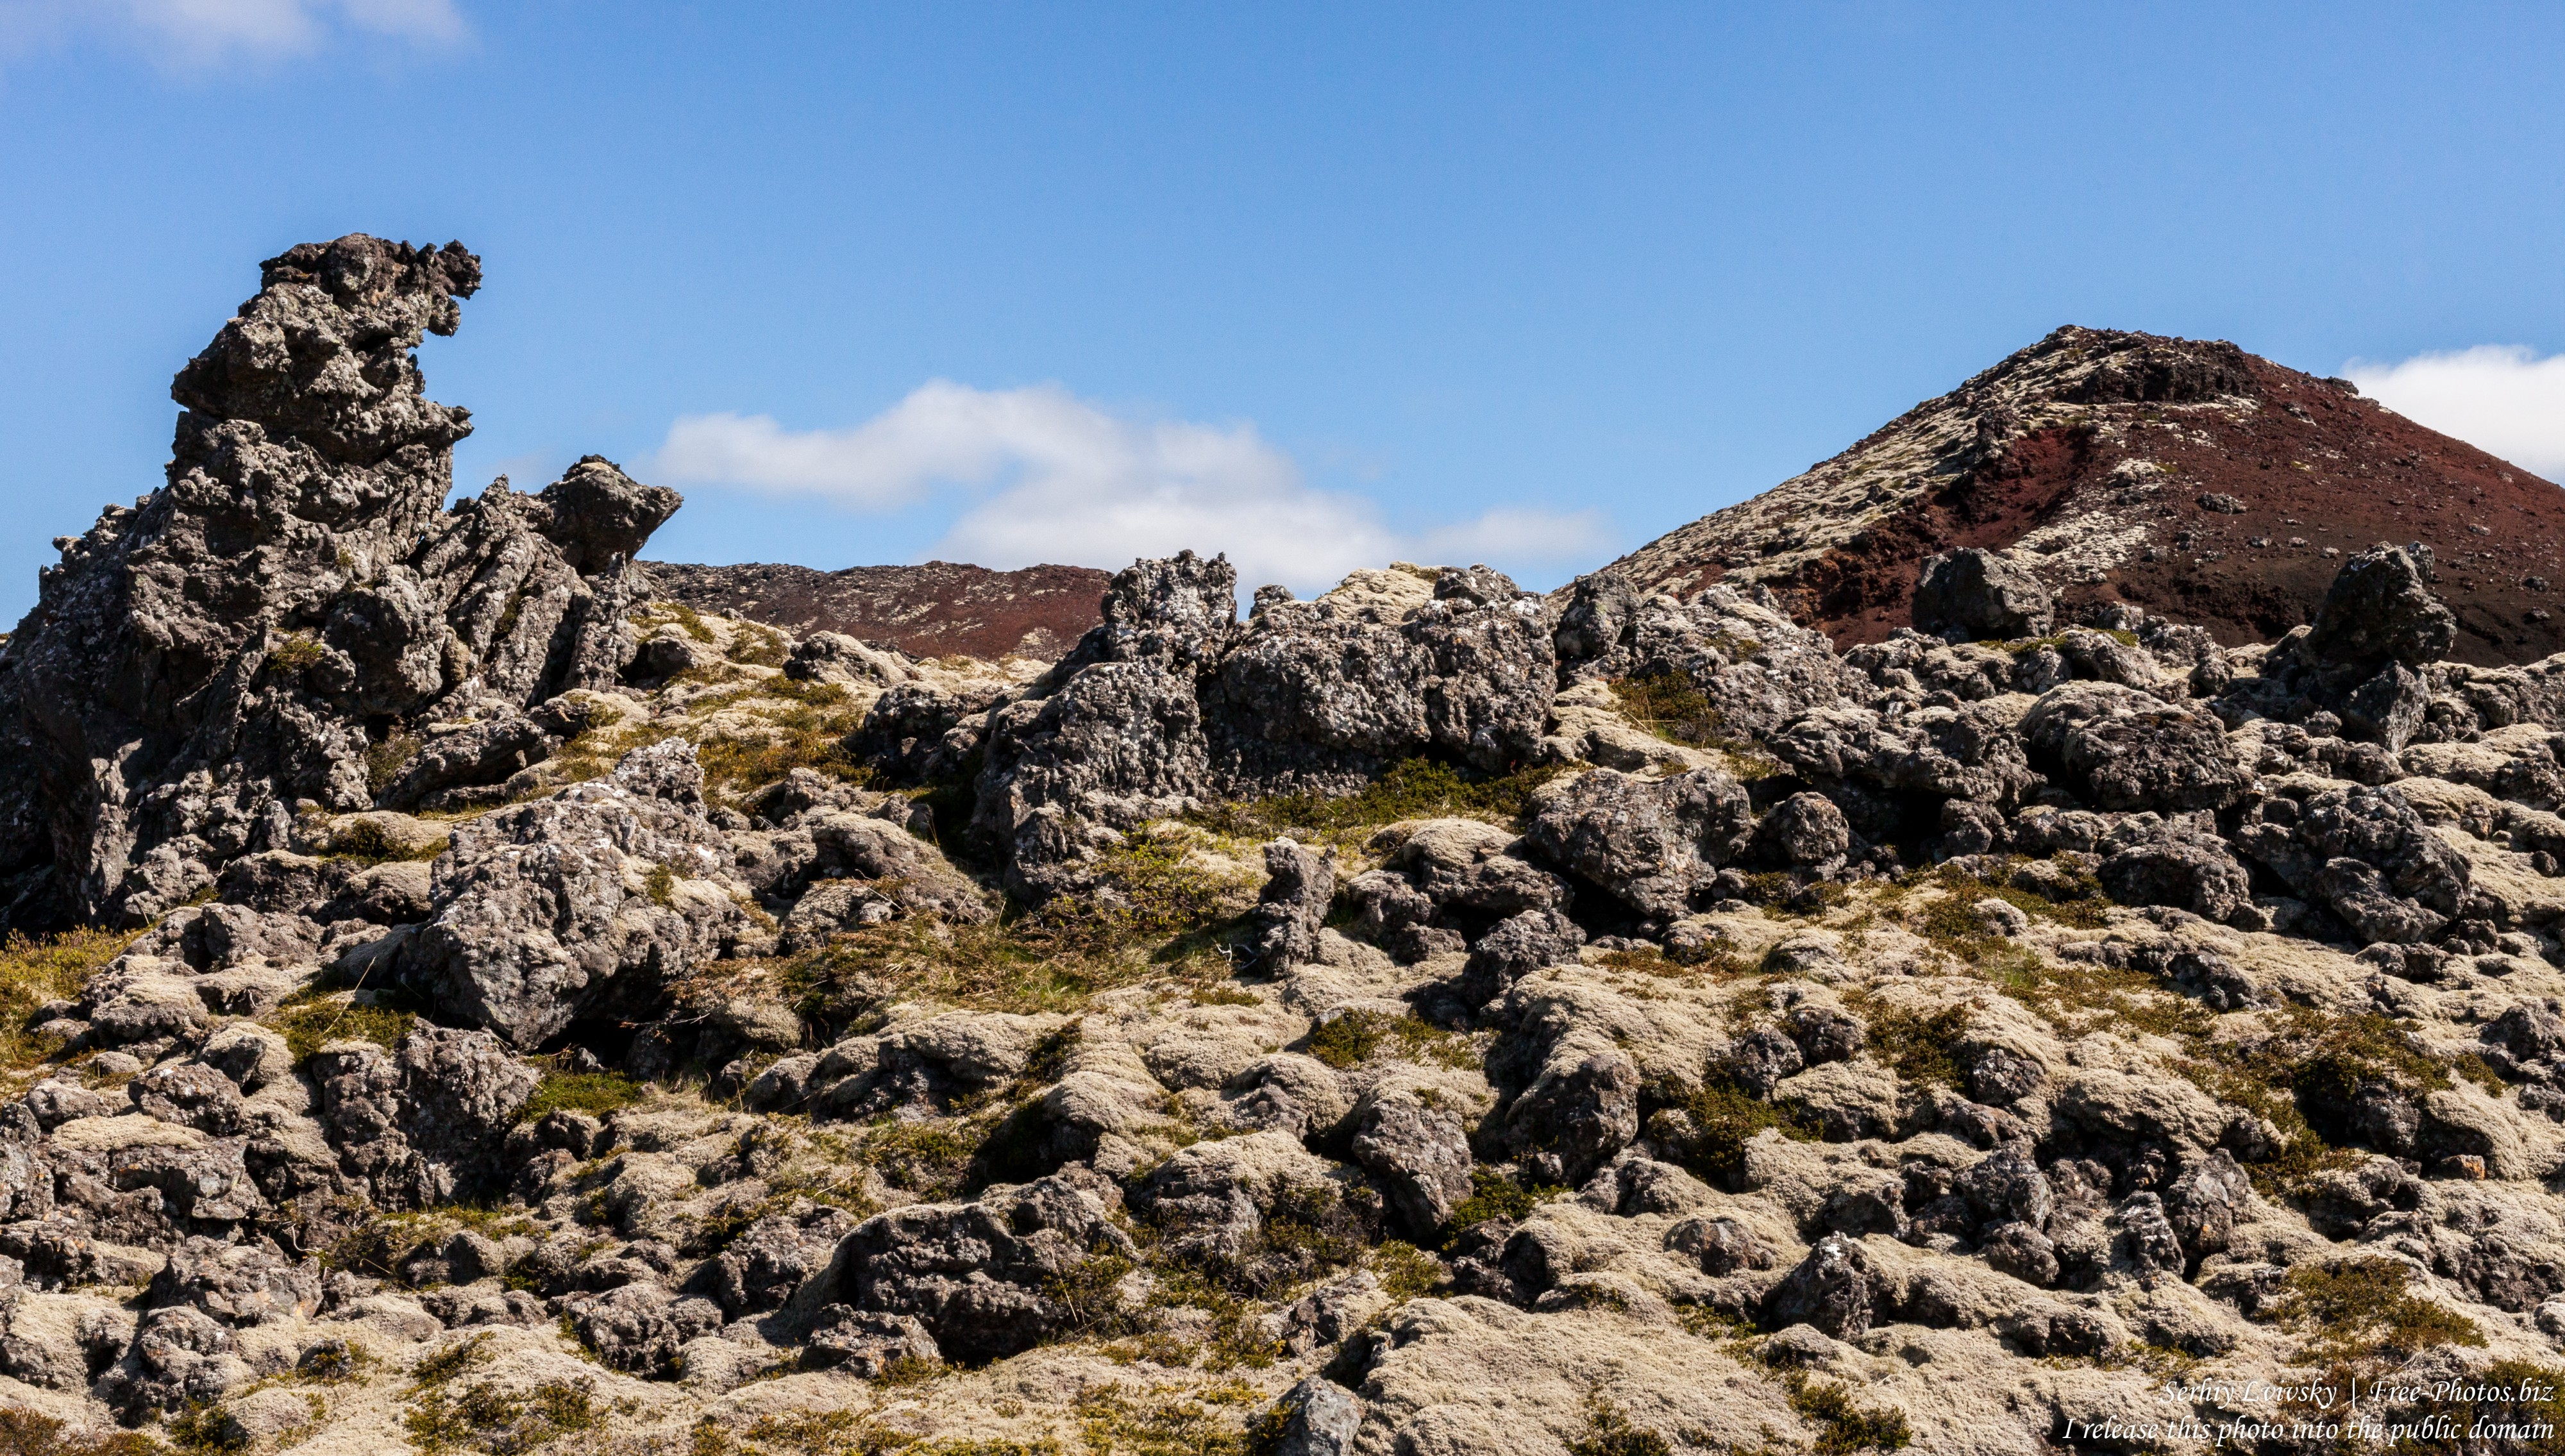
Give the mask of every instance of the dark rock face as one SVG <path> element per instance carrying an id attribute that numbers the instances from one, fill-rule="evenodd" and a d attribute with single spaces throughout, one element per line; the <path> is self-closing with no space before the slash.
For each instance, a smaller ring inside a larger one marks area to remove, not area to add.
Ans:
<path id="1" fill-rule="evenodd" d="M 452 1018 L 492 1029 L 520 1049 L 531 1049 L 581 1015 L 647 1012 L 663 979 L 716 954 L 744 914 L 725 891 L 702 882 L 727 863 L 729 845 L 704 816 L 701 774 L 689 745 L 673 740 L 630 754 L 608 778 L 568 788 L 552 798 L 499 811 L 457 828 L 453 847 L 438 860 L 432 893 L 435 915 L 395 951 L 397 979 Z M 673 884 L 655 895 L 650 876 L 664 870 Z"/>
<path id="2" fill-rule="evenodd" d="M 343 1170 L 385 1209 L 415 1208 L 494 1194 L 498 1153 L 510 1126 L 541 1080 L 537 1072 L 507 1055 L 505 1047 L 487 1032 L 450 1030 L 421 1022 L 391 1052 L 358 1043 L 339 1043 L 316 1056 L 311 1075 L 318 1092 L 317 1115 L 339 1148 Z"/>
<path id="3" fill-rule="evenodd" d="M 1670 779 L 1646 781 L 1603 768 L 1581 775 L 1547 800 L 1533 818 L 1526 838 L 1559 865 L 1602 888 L 1643 916 L 1669 919 L 1685 912 L 1695 887 L 1742 853 L 1753 827 L 1747 792 L 1731 775 L 1705 768 Z"/>
<path id="4" fill-rule="evenodd" d="M 2430 831 L 2396 788 L 2355 785 L 2265 801 L 2258 821 L 2241 827 L 2233 839 L 2238 848 L 2268 868 L 2304 898 L 2328 907 L 2367 940 L 2401 942 L 2430 939 L 2459 913 L 2472 874 L 2465 859 Z"/>
<path id="5" fill-rule="evenodd" d="M 1334 898 L 1336 882 L 1333 854 L 1317 854 L 1287 839 L 1266 845 L 1265 860 L 1268 879 L 1252 917 L 1243 961 L 1250 968 L 1272 968 L 1315 957 L 1318 934 Z"/>
<path id="6" fill-rule="evenodd" d="M 1412 1096 L 1395 1094 L 1368 1098 L 1355 1114 L 1356 1132 L 1351 1148 L 1355 1160 L 1378 1177 L 1391 1202 L 1410 1230 L 1425 1236 L 1439 1229 L 1456 1206 L 1473 1192 L 1472 1158 L 1467 1132 L 1449 1111 L 1430 1107 Z"/>
<path id="7" fill-rule="evenodd" d="M 1800 1324 L 1809 1325 L 1838 1340 L 1849 1340 L 1866 1332 L 1874 1322 L 1879 1280 L 1868 1253 L 1857 1239 L 1831 1233 L 1818 1241 L 1804 1260 L 1777 1284 L 1763 1302 L 1762 1317 L 1767 1327 L 1777 1330 Z"/>
<path id="8" fill-rule="evenodd" d="M 2044 694 L 2019 725 L 2033 764 L 2098 808 L 2115 811 L 2223 809 L 2243 793 L 2251 778 L 2229 750 L 2221 724 L 2209 714 L 2113 684 L 2075 681 Z"/>
<path id="9" fill-rule="evenodd" d="M 2418 665 L 2447 657 L 2455 639 L 2456 618 L 2428 586 L 2433 556 L 2429 548 L 2380 545 L 2351 556 L 2327 593 L 2301 649 L 2311 660 L 2323 662 Z"/>
<path id="10" fill-rule="evenodd" d="M 298 800 L 342 812 L 369 807 L 366 725 L 435 711 L 452 718 L 504 716 L 573 687 L 609 682 L 634 650 L 624 611 L 640 598 L 630 554 L 679 505 L 675 493 L 637 485 L 592 456 L 534 498 L 498 489 L 446 511 L 453 445 L 469 432 L 467 411 L 427 400 L 412 352 L 425 333 L 452 334 L 481 278 L 480 261 L 457 245 L 430 250 L 356 235 L 294 249 L 263 264 L 260 291 L 173 382 L 181 409 L 166 486 L 130 508 L 111 508 L 44 575 L 40 599 L 0 659 L 0 733 L 23 745 L 0 772 L 0 873 L 46 868 L 42 883 L 19 888 L 22 922 L 60 915 L 140 924 L 210 887 L 221 864 L 246 852 L 282 847 Z"/>
<path id="11" fill-rule="evenodd" d="M 1913 604 L 1915 630 L 1956 642 L 1988 640 L 1999 641 L 2047 635 L 2054 617 L 2050 593 L 2037 577 L 1994 552 L 1971 548 L 1932 557 L 1924 561 Z"/>
<path id="12" fill-rule="evenodd" d="M 913 1205 L 868 1219 L 841 1241 L 832 1260 L 806 1298 L 822 1296 L 855 1309 L 916 1318 L 948 1358 L 984 1361 L 1020 1352 L 1066 1328 L 1075 1315 L 1045 1290 L 1061 1276 L 1094 1257 L 1129 1258 L 1130 1242 L 1090 1195 L 1057 1178 L 1044 1178 L 1011 1194 L 966 1204 Z"/>

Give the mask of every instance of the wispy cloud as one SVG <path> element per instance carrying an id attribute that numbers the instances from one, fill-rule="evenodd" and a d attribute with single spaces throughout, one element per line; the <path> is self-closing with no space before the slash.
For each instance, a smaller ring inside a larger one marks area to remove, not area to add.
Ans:
<path id="1" fill-rule="evenodd" d="M 361 35 L 419 44 L 453 44 L 469 36 L 469 26 L 453 0 L 0 0 L 0 57 L 99 37 L 136 49 L 158 64 L 183 71 L 245 61 L 275 61 L 313 54 L 339 35 Z"/>
<path id="2" fill-rule="evenodd" d="M 1309 487 L 1293 461 L 1249 425 L 1126 418 L 1052 385 L 991 391 L 937 379 L 871 420 L 847 429 L 794 431 L 765 415 L 699 414 L 677 419 L 647 470 L 667 484 L 727 486 L 776 495 L 816 497 L 859 511 L 888 513 L 952 493 L 969 502 L 934 553 L 1002 568 L 1055 561 L 1113 567 L 1183 548 L 1228 552 L 1247 584 L 1281 581 L 1302 591 L 1327 587 L 1352 568 L 1408 557 L 1531 568 L 1596 559 L 1608 543 L 1600 516 L 1506 509 L 1420 530 L 1394 529 L 1369 498 Z"/>
<path id="3" fill-rule="evenodd" d="M 2565 481 L 2565 354 L 2542 357 L 2526 346 L 2485 344 L 2453 352 L 2429 352 L 2393 363 L 2353 359 L 2343 370 L 2363 391 L 2408 418 L 2468 443 L 2554 481 Z"/>

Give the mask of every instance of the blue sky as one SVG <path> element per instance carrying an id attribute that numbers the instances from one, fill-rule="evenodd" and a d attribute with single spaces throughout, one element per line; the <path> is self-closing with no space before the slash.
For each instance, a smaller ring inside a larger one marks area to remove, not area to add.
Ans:
<path id="1" fill-rule="evenodd" d="M 1304 588 L 1387 554 L 1485 558 L 1544 586 L 1788 476 L 2063 321 L 2222 338 L 2318 373 L 2359 361 L 2409 406 L 2553 477 L 2564 463 L 2565 9 L 2463 6 L 1055 6 L 656 5 L 633 0 L 0 0 L 0 614 L 26 608 L 50 538 L 158 484 L 171 430 L 166 380 L 253 289 L 260 257 L 349 231 L 472 246 L 488 268 L 460 334 L 421 351 L 433 395 L 476 412 L 457 470 L 467 490 L 503 470 L 529 490 L 586 451 L 686 490 L 690 504 L 652 546 L 661 558 L 854 564 L 945 556 L 1114 564 L 1188 540 Z"/>

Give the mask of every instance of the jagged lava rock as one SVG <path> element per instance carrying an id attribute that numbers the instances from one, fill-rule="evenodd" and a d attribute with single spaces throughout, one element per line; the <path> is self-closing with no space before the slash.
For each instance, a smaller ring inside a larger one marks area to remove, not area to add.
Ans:
<path id="1" fill-rule="evenodd" d="M 516 711 L 574 687 L 610 682 L 633 651 L 625 610 L 640 598 L 630 554 L 679 505 L 675 493 L 636 485 L 593 456 L 533 498 L 499 488 L 447 510 L 453 445 L 470 431 L 467 411 L 428 400 L 412 352 L 425 333 L 452 334 L 481 277 L 480 261 L 457 244 L 429 250 L 357 235 L 292 249 L 262 265 L 261 289 L 173 382 L 180 413 L 166 485 L 130 508 L 113 507 L 44 573 L 39 599 L 0 659 L 0 731 L 22 745 L 0 770 L 0 871 L 15 869 L 13 920 L 30 925 L 71 917 L 141 924 L 209 887 L 224 861 L 283 846 L 298 801 L 341 812 L 368 808 L 367 726 L 435 711 L 458 719 Z"/>

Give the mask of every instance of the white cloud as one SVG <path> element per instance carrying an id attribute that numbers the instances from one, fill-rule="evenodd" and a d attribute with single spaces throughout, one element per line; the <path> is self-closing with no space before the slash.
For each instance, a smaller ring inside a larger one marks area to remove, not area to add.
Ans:
<path id="1" fill-rule="evenodd" d="M 463 40 L 470 31 L 454 0 L 0 0 L 0 54 L 21 52 L 97 34 L 140 50 L 160 64 L 179 69 L 199 69 L 239 60 L 266 61 L 308 55 L 339 34 L 373 35 L 412 43 L 447 44 Z"/>
<path id="2" fill-rule="evenodd" d="M 2541 358 L 2525 345 L 2481 345 L 2458 351 L 2426 353 L 2392 364 L 2353 359 L 2343 370 L 2364 392 L 2414 421 L 2462 440 L 2553 481 L 2565 480 L 2565 353 Z"/>
<path id="3" fill-rule="evenodd" d="M 1247 587 L 1278 580 L 1305 592 L 1330 586 L 1350 569 L 1407 557 L 1527 567 L 1594 560 L 1608 544 L 1600 516 L 1504 509 L 1417 532 L 1394 529 L 1371 499 L 1308 487 L 1293 461 L 1248 425 L 1122 418 L 1051 384 L 992 392 L 937 379 L 864 424 L 841 430 L 791 431 L 769 416 L 699 415 L 677 419 L 648 470 L 662 483 L 740 487 L 774 495 L 811 496 L 862 511 L 892 511 L 953 491 L 970 502 L 933 554 L 1006 569 L 1048 561 L 1115 567 L 1182 548 L 1228 552 Z"/>

